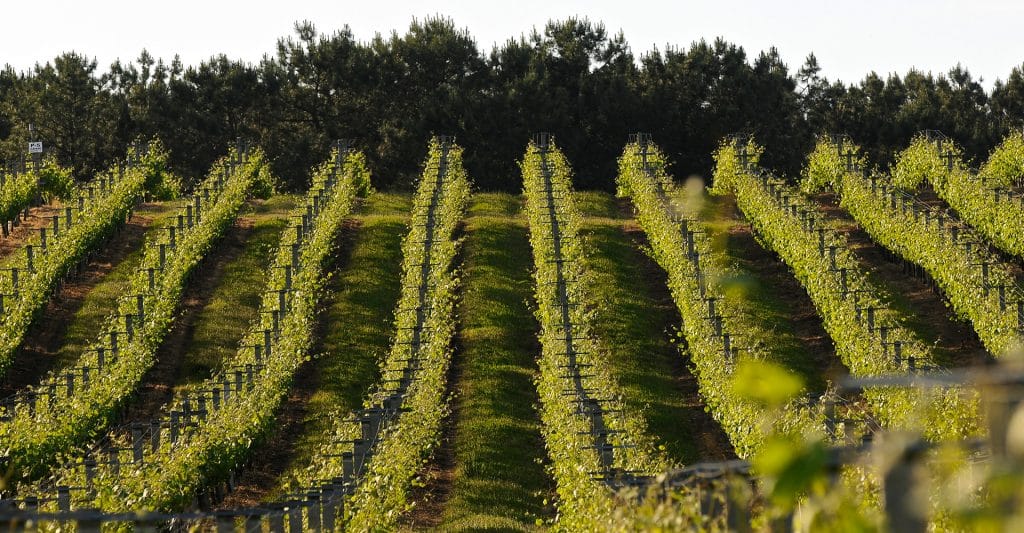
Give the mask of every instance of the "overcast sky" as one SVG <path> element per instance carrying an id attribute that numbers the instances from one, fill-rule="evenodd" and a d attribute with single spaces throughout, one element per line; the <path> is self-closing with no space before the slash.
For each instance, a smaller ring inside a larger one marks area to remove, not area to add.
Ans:
<path id="1" fill-rule="evenodd" d="M 168 60 L 178 53 L 185 64 L 194 64 L 216 53 L 256 62 L 266 53 L 272 53 L 277 38 L 291 34 L 295 20 L 309 20 L 327 34 L 348 24 L 358 39 L 368 40 L 376 33 L 403 32 L 413 18 L 442 13 L 472 32 L 481 48 L 488 50 L 495 44 L 542 26 L 547 20 L 577 15 L 604 22 L 612 33 L 621 29 L 637 55 L 656 46 L 663 50 L 666 44 L 685 46 L 698 39 L 720 36 L 744 47 L 751 56 L 773 44 L 795 72 L 809 52 L 815 52 L 826 76 L 848 82 L 860 80 L 868 71 L 904 73 L 912 67 L 939 74 L 960 62 L 990 87 L 996 78 L 1006 79 L 1012 67 L 1024 64 L 1024 0 L 927 1 L 867 0 L 856 2 L 797 1 L 771 2 L 757 0 L 653 2 L 613 0 L 514 0 L 382 1 L 294 1 L 101 0 L 97 1 L 11 0 L 0 3 L 0 61 L 21 70 L 72 50 L 97 58 L 102 69 L 118 57 L 123 61 L 135 59 L 143 48 Z"/>

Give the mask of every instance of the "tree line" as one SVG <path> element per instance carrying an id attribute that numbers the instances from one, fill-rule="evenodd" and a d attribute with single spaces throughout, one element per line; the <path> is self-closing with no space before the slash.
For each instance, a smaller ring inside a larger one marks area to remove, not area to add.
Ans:
<path id="1" fill-rule="evenodd" d="M 72 51 L 22 73 L 8 66 L 0 74 L 0 159 L 21 158 L 32 135 L 82 179 L 105 167 L 135 138 L 159 136 L 171 151 L 173 167 L 185 176 L 201 176 L 236 138 L 251 140 L 264 147 L 285 189 L 302 189 L 308 178 L 308 169 L 324 159 L 334 139 L 351 138 L 367 153 L 378 188 L 408 188 L 416 175 L 430 134 L 454 134 L 465 148 L 465 163 L 479 189 L 519 191 L 517 162 L 531 133 L 552 132 L 575 166 L 577 188 L 612 189 L 617 158 L 629 132 L 648 131 L 672 158 L 675 175 L 710 175 L 712 151 L 720 138 L 731 133 L 752 133 L 768 149 L 763 162 L 785 174 L 796 174 L 819 134 L 848 133 L 867 150 L 872 160 L 885 165 L 920 129 L 939 129 L 963 145 L 967 156 L 982 160 L 1008 131 L 1024 127 L 1024 65 L 1015 68 L 989 92 L 960 64 L 947 73 L 869 74 L 857 83 L 845 84 L 825 79 L 813 53 L 794 73 L 772 48 L 751 58 L 742 47 L 719 39 L 634 55 L 622 33 L 610 34 L 603 24 L 575 18 L 546 23 L 545 27 L 482 52 L 471 34 L 443 16 L 413 22 L 407 31 L 359 42 L 347 27 L 327 36 L 308 22 L 296 23 L 294 35 L 278 40 L 274 53 L 253 64 L 218 55 L 191 67 L 176 58 L 168 63 L 143 51 L 135 62 L 116 62 L 100 73 L 96 60 Z"/>

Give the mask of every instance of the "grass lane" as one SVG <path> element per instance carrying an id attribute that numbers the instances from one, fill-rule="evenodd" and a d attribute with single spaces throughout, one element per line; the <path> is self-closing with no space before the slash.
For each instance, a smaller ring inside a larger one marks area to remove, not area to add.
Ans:
<path id="1" fill-rule="evenodd" d="M 520 215 L 521 197 L 505 194 L 476 194 L 471 201 L 465 226 L 463 296 L 459 309 L 460 325 L 456 355 L 457 380 L 452 387 L 456 395 L 453 410 L 454 423 L 452 442 L 455 463 L 451 491 L 444 511 L 440 530 L 534 530 L 537 522 L 550 517 L 552 509 L 547 505 L 554 486 L 543 465 L 545 454 L 539 419 L 533 405 L 538 401 L 532 381 L 536 373 L 537 325 L 530 307 L 532 288 L 529 236 L 525 219 Z"/>
<path id="2" fill-rule="evenodd" d="M 588 192 L 577 195 L 581 212 L 585 214 L 583 233 L 587 243 L 593 301 L 598 304 L 594 323 L 595 331 L 608 351 L 608 361 L 622 388 L 629 409 L 643 412 L 650 432 L 673 459 L 685 465 L 704 459 L 717 459 L 731 456 L 731 449 L 717 425 L 706 414 L 692 378 L 685 366 L 685 356 L 672 341 L 679 323 L 678 314 L 667 287 L 666 274 L 641 250 L 645 243 L 643 233 L 623 211 L 611 194 Z"/>
<path id="3" fill-rule="evenodd" d="M 85 265 L 70 274 L 55 293 L 27 332 L 22 346 L 8 371 L 0 381 L 0 396 L 5 396 L 37 383 L 48 371 L 62 369 L 75 362 L 88 342 L 94 341 L 95 331 L 101 326 L 127 278 L 135 269 L 141 257 L 141 247 L 146 238 L 159 234 L 158 226 L 169 222 L 168 217 L 176 212 L 176 205 L 168 202 L 142 204 L 136 208 L 130 221 L 117 231 L 90 255 Z"/>
<path id="4" fill-rule="evenodd" d="M 705 213 L 712 236 L 721 248 L 733 273 L 729 286 L 734 297 L 743 299 L 745 305 L 755 319 L 753 326 L 760 328 L 757 338 L 769 340 L 771 349 L 777 361 L 801 376 L 811 392 L 823 392 L 830 380 L 834 382 L 846 376 L 848 371 L 835 351 L 834 346 L 812 301 L 784 261 L 759 242 L 750 225 L 744 221 L 732 197 L 707 199 Z"/>
<path id="5" fill-rule="evenodd" d="M 301 395 L 305 404 L 296 426 L 299 433 L 293 437 L 285 475 L 279 477 L 277 487 L 266 496 L 272 497 L 284 490 L 290 480 L 289 471 L 311 464 L 311 456 L 334 424 L 331 417 L 338 413 L 346 414 L 359 407 L 369 387 L 380 379 L 378 359 L 387 353 L 394 333 L 393 311 L 399 297 L 402 259 L 401 242 L 408 230 L 408 214 L 411 209 L 411 198 L 408 194 L 374 193 L 363 202 L 342 236 L 341 259 L 332 267 L 329 291 L 320 319 L 321 344 L 311 365 L 302 371 L 308 391 Z"/>
<path id="6" fill-rule="evenodd" d="M 135 275 L 144 253 L 143 243 L 152 241 L 168 232 L 164 228 L 172 223 L 176 216 L 181 203 L 176 201 L 154 204 L 151 210 L 146 210 L 146 215 L 153 218 L 138 246 L 124 257 L 104 276 L 90 288 L 81 305 L 74 314 L 56 354 L 54 368 L 62 368 L 77 361 L 81 354 L 95 342 L 97 334 L 112 311 L 130 278 Z"/>
<path id="7" fill-rule="evenodd" d="M 349 260 L 343 264 L 336 265 L 331 286 L 332 294 L 322 317 L 324 326 L 321 354 L 314 362 L 320 383 L 308 402 L 307 431 L 299 445 L 301 460 L 298 464 L 309 464 L 307 453 L 300 452 L 316 441 L 332 424 L 328 415 L 338 409 L 350 411 L 360 407 L 369 387 L 381 378 L 377 361 L 387 353 L 394 332 L 393 311 L 400 294 L 401 267 L 402 263 L 401 244 L 407 230 L 407 213 L 411 207 L 406 196 L 374 194 L 363 207 L 360 216 L 355 217 L 354 232 Z"/>
<path id="8" fill-rule="evenodd" d="M 223 268 L 212 295 L 199 312 L 186 342 L 185 355 L 178 372 L 175 388 L 199 383 L 211 375 L 220 364 L 237 352 L 239 341 L 258 312 L 262 290 L 265 285 L 266 268 L 288 222 L 287 216 L 297 203 L 298 197 L 291 195 L 278 195 L 267 200 L 251 202 L 240 215 L 238 224 L 251 227 L 241 249 Z"/>

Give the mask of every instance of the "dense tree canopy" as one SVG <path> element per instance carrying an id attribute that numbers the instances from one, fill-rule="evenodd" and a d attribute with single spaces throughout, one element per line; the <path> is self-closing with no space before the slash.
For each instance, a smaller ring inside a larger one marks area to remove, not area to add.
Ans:
<path id="1" fill-rule="evenodd" d="M 98 72 L 95 59 L 69 52 L 28 72 L 0 71 L 0 159 L 20 158 L 29 139 L 29 124 L 59 159 L 84 178 L 122 153 L 126 144 L 138 136 L 160 136 L 171 151 L 175 166 L 185 175 L 198 176 L 238 137 L 261 143 L 288 188 L 302 188 L 312 165 L 323 159 L 333 138 L 353 138 L 368 153 L 379 188 L 407 187 L 423 157 L 426 139 L 431 133 L 455 134 L 466 148 L 466 164 L 480 189 L 519 190 L 516 163 L 531 132 L 552 131 L 577 169 L 577 188 L 611 188 L 618 154 L 630 131 L 649 131 L 674 159 L 676 175 L 709 174 L 712 149 L 723 134 L 753 132 L 768 149 L 765 162 L 785 173 L 796 174 L 817 133 L 847 132 L 868 150 L 871 159 L 883 165 L 921 129 L 938 129 L 960 142 L 969 156 L 980 160 L 1011 129 L 1024 127 L 1024 65 L 1016 68 L 989 93 L 960 64 L 942 76 L 912 71 L 903 76 L 870 74 L 850 86 L 825 79 L 813 53 L 794 75 L 773 48 L 750 59 L 744 49 L 721 39 L 634 56 L 623 35 L 610 35 L 604 26 L 581 18 L 549 22 L 543 29 L 482 52 L 471 35 L 443 17 L 414 22 L 407 31 L 359 43 L 347 28 L 332 35 L 319 34 L 311 23 L 297 23 L 295 35 L 278 41 L 275 53 L 252 65 L 219 55 L 194 66 L 184 67 L 177 58 L 169 64 L 143 51 L 133 64 L 114 63 L 105 73 Z"/>

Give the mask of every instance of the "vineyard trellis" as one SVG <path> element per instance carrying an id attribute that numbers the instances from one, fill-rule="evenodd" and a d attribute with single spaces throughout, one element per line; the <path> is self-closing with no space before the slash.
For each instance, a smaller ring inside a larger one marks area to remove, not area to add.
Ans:
<path id="1" fill-rule="evenodd" d="M 718 281 L 729 276 L 722 266 L 724 261 L 714 249 L 709 229 L 703 225 L 696 210 L 686 205 L 673 204 L 671 199 L 676 193 L 671 177 L 666 173 L 664 157 L 646 133 L 632 135 L 620 160 L 618 184 L 620 195 L 630 197 L 639 223 L 645 231 L 656 262 L 666 271 L 672 296 L 683 320 L 681 332 L 696 370 L 700 391 L 712 415 L 722 426 L 740 457 L 748 458 L 762 447 L 768 435 L 774 431 L 793 431 L 809 435 L 825 428 L 824 414 L 817 398 L 808 398 L 806 405 L 795 404 L 767 428 L 760 424 L 765 411 L 736 394 L 728 384 L 734 378 L 735 364 L 740 354 L 757 361 L 771 361 L 772 357 L 749 324 L 751 312 L 733 298 L 728 298 Z"/>
<path id="2" fill-rule="evenodd" d="M 146 244 L 140 268 L 129 280 L 96 340 L 71 367 L 52 371 L 38 384 L 5 399 L 0 410 L 0 436 L 6 444 L 1 460 L 14 471 L 16 480 L 22 481 L 40 477 L 58 458 L 99 433 L 116 414 L 153 362 L 157 348 L 170 329 L 182 290 L 200 261 L 232 223 L 257 182 L 267 179 L 265 164 L 259 152 L 249 154 L 243 145 L 214 167 L 209 178 L 200 186 L 166 231 Z M 121 208 L 127 211 L 147 177 L 141 171 L 124 174 L 137 176 L 136 187 L 127 189 Z"/>
<path id="3" fill-rule="evenodd" d="M 541 133 L 530 142 L 521 165 L 534 264 L 535 313 L 541 326 L 538 389 L 543 433 L 559 497 L 557 525 L 567 529 L 598 529 L 615 522 L 621 529 L 655 527 L 721 527 L 742 523 L 750 508 L 740 495 L 750 490 L 744 475 L 748 468 L 746 464 L 676 466 L 656 448 L 639 413 L 625 409 L 615 380 L 604 359 L 601 341 L 592 334 L 587 287 L 589 273 L 586 260 L 586 242 L 579 233 L 582 222 L 573 197 L 569 165 L 549 134 Z"/>
<path id="4" fill-rule="evenodd" d="M 992 249 L 985 238 L 947 207 L 928 205 L 896 184 L 896 177 L 870 172 L 853 143 L 847 140 L 842 149 L 828 139 L 822 139 L 809 159 L 821 178 L 805 178 L 831 184 L 840 198 L 840 203 L 877 243 L 916 266 L 932 279 L 958 315 L 969 320 L 988 351 L 997 358 L 1020 346 L 1024 335 L 1024 290 L 1017 283 L 1007 260 Z M 914 182 L 904 176 L 899 180 Z"/>
<path id="5" fill-rule="evenodd" d="M 0 270 L 8 275 L 0 277 L 0 373 L 4 373 L 12 362 L 29 328 L 51 295 L 75 267 L 79 264 L 129 217 L 133 208 L 142 195 L 147 184 L 160 177 L 151 175 L 153 169 L 160 168 L 167 154 L 159 150 L 148 151 L 145 157 L 133 158 L 134 148 L 129 150 L 129 158 L 126 165 L 115 164 L 108 173 L 99 175 L 92 181 L 78 188 L 70 205 L 65 205 L 62 211 L 51 215 L 48 225 L 38 228 L 38 234 L 1 262 Z"/>
<path id="6" fill-rule="evenodd" d="M 590 333 L 585 250 L 567 162 L 547 133 L 535 136 L 521 164 L 534 260 L 536 314 L 541 324 L 538 386 L 543 429 L 560 497 L 557 526 L 568 529 L 722 528 L 746 530 L 759 512 L 775 525 L 796 526 L 798 515 L 769 516 L 773 503 L 759 494 L 760 474 L 747 459 L 762 451 L 768 438 L 780 433 L 823 440 L 829 491 L 845 499 L 843 474 L 881 460 L 877 487 L 888 528 L 921 532 L 934 520 L 923 512 L 935 452 L 951 447 L 970 454 L 992 449 L 986 482 L 1024 474 L 1007 433 L 1019 403 L 1024 376 L 1012 369 L 973 373 L 938 370 L 927 353 L 882 305 L 845 249 L 845 242 L 795 191 L 760 171 L 745 139 L 729 139 L 733 153 L 719 161 L 733 173 L 719 177 L 762 212 L 746 215 L 765 240 L 792 248 L 779 257 L 822 271 L 808 291 L 825 303 L 849 306 L 834 312 L 873 347 L 864 352 L 878 361 L 850 361 L 867 369 L 820 398 L 802 397 L 771 410 L 756 406 L 732 387 L 748 361 L 772 361 L 770 350 L 747 327 L 746 309 L 726 295 L 718 280 L 725 275 L 704 222 L 690 205 L 670 203 L 676 193 L 663 156 L 646 134 L 632 135 L 620 161 L 619 192 L 631 198 L 656 260 L 665 268 L 703 395 L 744 459 L 677 467 L 655 450 L 637 413 L 623 411 L 615 381 L 603 366 L 600 341 Z M 458 278 L 458 228 L 470 189 L 458 148 L 450 137 L 432 139 L 403 248 L 402 295 L 395 312 L 396 335 L 390 354 L 380 363 L 383 378 L 358 411 L 335 414 L 337 425 L 297 484 L 277 500 L 253 507 L 211 512 L 178 510 L 205 507 L 224 494 L 219 483 L 230 485 L 250 446 L 268 428 L 295 371 L 308 353 L 317 302 L 324 288 L 322 271 L 341 223 L 350 213 L 364 168 L 361 155 L 341 145 L 314 175 L 312 186 L 275 254 L 258 319 L 241 342 L 238 353 L 208 380 L 177 395 L 158 420 L 119 427 L 85 453 L 71 458 L 52 480 L 20 486 L 18 496 L 0 499 L 0 524 L 11 529 L 71 527 L 88 530 L 112 527 L 289 531 L 390 528 L 409 507 L 408 490 L 436 441 L 444 414 Z M 863 440 L 840 435 L 836 424 L 850 425 L 854 403 L 837 411 L 837 404 L 852 396 L 868 396 L 904 397 L 910 390 L 948 410 L 963 390 L 982 390 L 990 413 L 988 442 L 955 431 L 942 446 L 929 434 L 906 436 L 874 427 Z M 109 371 L 129 343 L 143 334 L 155 311 L 137 294 L 127 294 L 90 360 L 73 370 L 70 384 L 51 379 L 55 391 L 64 386 L 68 397 L 93 389 L 101 371 Z M 135 280 L 155 290 L 191 234 L 186 230 L 221 219 L 214 213 L 232 172 L 223 173 L 213 187 L 200 189 L 165 234 L 167 242 L 151 243 L 150 253 L 161 266 L 140 269 Z M 11 422 L 31 403 L 34 412 L 48 409 L 46 396 L 19 397 L 5 413 Z M 1008 504 L 997 492 L 995 505 Z"/>
<path id="7" fill-rule="evenodd" d="M 336 413 L 336 422 L 326 442 L 321 443 L 312 463 L 300 472 L 292 493 L 299 497 L 310 492 L 309 487 L 333 487 L 329 519 L 357 530 L 394 524 L 407 504 L 407 494 L 424 458 L 436 443 L 441 420 L 447 411 L 445 398 L 447 371 L 451 361 L 450 345 L 454 330 L 454 297 L 459 283 L 455 263 L 459 246 L 456 234 L 469 195 L 469 182 L 462 164 L 462 150 L 450 136 L 432 138 L 415 198 L 407 235 L 403 243 L 403 272 L 401 294 L 395 313 L 396 336 L 388 356 L 380 364 L 382 379 L 370 392 L 363 408 L 351 413 Z"/>
<path id="8" fill-rule="evenodd" d="M 345 218 L 350 214 L 362 175 L 361 154 L 339 148 L 315 176 L 304 205 L 297 209 L 293 218 L 297 221 L 279 244 L 274 263 L 270 266 L 259 317 L 240 343 L 239 352 L 207 380 L 178 394 L 166 408 L 167 415 L 144 426 L 132 426 L 121 432 L 115 432 L 86 459 L 63 473 L 62 482 L 71 485 L 93 478 L 96 495 L 93 499 L 110 512 L 125 508 L 169 509 L 187 507 L 194 495 L 205 496 L 204 489 L 214 484 L 212 494 L 217 498 L 222 480 L 230 480 L 251 446 L 269 426 L 296 369 L 308 355 L 317 303 L 323 291 L 323 268 L 332 251 L 334 240 Z M 104 466 L 106 477 L 87 471 L 98 466 Z"/>
<path id="9" fill-rule="evenodd" d="M 0 232 L 4 238 L 9 237 L 15 226 L 19 223 L 19 219 L 24 220 L 31 216 L 30 207 L 41 204 L 54 196 L 66 200 L 72 196 L 73 180 L 70 170 L 60 166 L 54 157 L 41 154 L 34 154 L 32 164 L 28 165 L 25 159 L 11 161 L 0 167 Z M 130 167 L 138 163 L 133 158 L 133 153 L 149 146 L 144 143 L 136 143 L 129 151 L 126 165 Z"/>
<path id="10" fill-rule="evenodd" d="M 739 207 L 767 247 L 775 251 L 790 268 L 809 296 L 835 345 L 838 354 L 854 376 L 874 375 L 928 370 L 940 371 L 928 346 L 903 324 L 907 317 L 885 305 L 881 290 L 869 279 L 866 269 L 852 253 L 844 235 L 837 229 L 834 222 L 824 215 L 798 191 L 771 175 L 757 164 L 761 149 L 750 139 L 731 137 L 717 151 L 716 194 L 734 193 Z M 978 433 L 980 417 L 976 397 L 961 397 L 966 393 L 950 390 L 945 398 L 925 398 L 914 392 L 890 389 L 883 391 L 865 390 L 864 396 L 870 406 L 870 414 L 886 427 L 906 429 L 912 427 L 923 430 L 932 439 L 959 439 Z"/>

